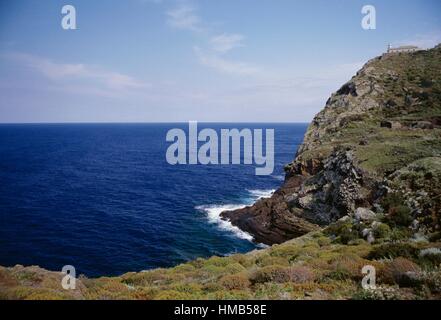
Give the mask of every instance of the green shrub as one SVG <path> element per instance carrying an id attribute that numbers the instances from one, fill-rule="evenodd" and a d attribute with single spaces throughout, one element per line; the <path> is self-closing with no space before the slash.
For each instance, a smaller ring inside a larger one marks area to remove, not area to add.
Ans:
<path id="1" fill-rule="evenodd" d="M 393 287 L 385 286 L 380 286 L 382 287 L 378 287 L 375 289 L 369 289 L 367 290 L 363 289 L 359 290 L 356 294 L 353 295 L 352 299 L 355 300 L 402 300 L 406 298 L 401 294 L 397 288 Z"/>
<path id="2" fill-rule="evenodd" d="M 441 294 L 441 270 L 436 270 L 438 271 L 427 272 L 423 273 L 422 278 L 423 282 L 429 289 L 432 293 L 437 294 Z"/>
<path id="3" fill-rule="evenodd" d="M 412 245 L 408 243 L 387 243 L 374 247 L 373 250 L 368 254 L 367 258 L 371 260 L 377 260 L 387 258 L 405 257 L 406 258 L 413 259 L 417 258 L 418 254 L 418 249 Z"/>
<path id="4" fill-rule="evenodd" d="M 396 226 L 408 226 L 412 223 L 413 219 L 411 214 L 411 210 L 405 205 L 405 199 L 402 193 L 398 192 L 393 193 L 389 193 L 382 199 L 381 204 L 387 213 L 385 217 L 385 222 L 390 225 L 395 227 Z"/>
<path id="5" fill-rule="evenodd" d="M 228 264 L 225 268 L 225 271 L 230 274 L 234 274 L 236 273 L 243 272 L 245 270 L 244 266 L 237 262 L 233 262 L 235 263 Z"/>
<path id="6" fill-rule="evenodd" d="M 246 268 L 251 267 L 254 263 L 253 259 L 250 259 L 247 255 L 241 254 L 235 254 L 231 256 L 230 255 L 230 259 L 238 263 L 239 263 Z"/>
<path id="7" fill-rule="evenodd" d="M 196 268 L 202 268 L 204 265 L 206 261 L 206 259 L 201 258 L 197 258 L 194 260 L 189 262 L 189 264 L 193 265 Z"/>
<path id="8" fill-rule="evenodd" d="M 164 269 L 158 269 L 149 271 L 144 272 L 134 273 L 129 273 L 123 276 L 123 278 L 122 282 L 128 285 L 135 286 L 149 286 L 155 283 L 159 283 L 165 280 L 166 278 L 165 273 L 166 273 Z"/>
<path id="9" fill-rule="evenodd" d="M 433 86 L 433 81 L 429 78 L 423 77 L 420 81 L 420 85 L 424 88 L 429 88 Z"/>
<path id="10" fill-rule="evenodd" d="M 137 300 L 152 300 L 157 293 L 158 295 L 159 290 L 157 288 L 139 287 L 133 291 L 133 298 Z"/>
<path id="11" fill-rule="evenodd" d="M 403 195 L 399 192 L 395 192 L 393 193 L 389 193 L 381 199 L 381 206 L 387 211 L 389 211 L 390 208 L 396 207 L 404 204 L 405 200 Z"/>
<path id="12" fill-rule="evenodd" d="M 363 260 L 358 257 L 352 256 L 340 256 L 330 261 L 331 269 L 327 276 L 332 279 L 338 280 L 342 280 L 351 279 L 358 280 L 362 278 L 362 274 L 361 272 L 362 268 L 365 264 Z"/>
<path id="13" fill-rule="evenodd" d="M 182 264 L 175 267 L 170 270 L 172 270 L 178 272 L 190 272 L 195 270 L 195 267 L 193 265 L 186 263 L 187 264 Z"/>
<path id="14" fill-rule="evenodd" d="M 233 275 L 226 275 L 222 277 L 219 281 L 219 282 L 225 289 L 232 290 L 242 290 L 248 288 L 251 284 L 247 276 L 243 274 L 237 274 Z"/>
<path id="15" fill-rule="evenodd" d="M 411 214 L 411 211 L 407 206 L 403 205 L 398 205 L 400 206 L 390 208 L 388 212 L 388 214 L 385 219 L 386 219 L 387 223 L 393 226 L 402 226 L 406 227 L 410 225 L 414 219 L 413 218 Z"/>
<path id="16" fill-rule="evenodd" d="M 252 298 L 251 294 L 247 291 L 235 290 L 227 291 L 229 290 L 221 290 L 212 293 L 208 295 L 208 299 L 213 300 L 248 300 Z"/>
<path id="17" fill-rule="evenodd" d="M 294 266 L 289 268 L 288 273 L 289 271 L 289 277 L 291 282 L 298 283 L 302 283 L 314 281 L 315 277 L 314 272 L 313 274 L 312 270 L 307 267 L 303 266 Z"/>
<path id="18" fill-rule="evenodd" d="M 352 240 L 348 242 L 348 246 L 359 246 L 367 243 L 367 241 L 363 239 L 359 238 L 358 239 Z"/>
<path id="19" fill-rule="evenodd" d="M 222 257 L 214 256 L 205 261 L 205 266 L 211 266 L 222 267 L 226 267 L 230 262 L 229 258 L 227 257 Z"/>
<path id="20" fill-rule="evenodd" d="M 341 243 L 344 244 L 348 244 L 349 242 L 357 240 L 359 237 L 358 231 L 357 231 L 352 228 L 348 228 L 348 229 L 342 231 L 342 232 L 338 238 Z"/>
<path id="21" fill-rule="evenodd" d="M 378 224 L 373 228 L 374 237 L 377 239 L 381 239 L 388 238 L 390 235 L 391 231 L 390 227 L 386 224 L 382 223 Z"/>
<path id="22" fill-rule="evenodd" d="M 188 293 L 181 292 L 174 290 L 165 290 L 160 292 L 155 296 L 155 300 L 187 300 L 191 299 L 191 295 Z"/>
<path id="23" fill-rule="evenodd" d="M 284 283 L 290 281 L 290 276 L 289 269 L 285 267 L 281 266 L 273 265 L 275 266 L 267 266 L 257 270 L 251 277 L 250 279 L 253 284 L 258 283 L 274 282 L 279 283 Z"/>
<path id="24" fill-rule="evenodd" d="M 399 257 L 388 263 L 387 263 L 380 276 L 381 281 L 385 283 L 392 284 L 397 284 L 401 286 L 413 286 L 414 284 L 412 279 L 410 278 L 408 273 L 412 273 L 416 274 L 421 271 L 420 267 L 412 261 L 402 257 Z"/>
<path id="25" fill-rule="evenodd" d="M 273 256 L 265 255 L 256 260 L 256 264 L 262 267 L 273 265 L 288 266 L 290 265 L 289 261 L 285 258 L 277 256 Z"/>
<path id="26" fill-rule="evenodd" d="M 390 240 L 395 241 L 407 240 L 408 239 L 412 236 L 412 231 L 408 228 L 398 227 L 396 227 L 392 229 L 390 233 Z"/>
<path id="27" fill-rule="evenodd" d="M 441 266 L 441 248 L 437 248 L 433 247 L 435 248 L 427 248 L 420 251 L 419 255 L 419 259 L 418 259 L 420 263 L 433 268 Z"/>
<path id="28" fill-rule="evenodd" d="M 429 239 L 430 242 L 434 242 L 439 241 L 441 240 L 441 232 L 437 232 L 430 234 Z"/>
<path id="29" fill-rule="evenodd" d="M 324 247 L 330 245 L 332 241 L 330 241 L 332 240 L 328 237 L 323 236 L 317 239 L 317 243 L 318 243 L 320 247 Z"/>
<path id="30" fill-rule="evenodd" d="M 298 255 L 301 251 L 301 247 L 300 249 L 298 245 L 283 244 L 281 245 L 277 245 L 273 246 L 270 252 L 270 255 L 278 257 L 282 257 L 287 259 L 290 260 L 294 260 Z"/>
<path id="31" fill-rule="evenodd" d="M 343 244 L 347 244 L 351 241 L 355 240 L 359 238 L 359 232 L 355 226 L 353 224 L 351 220 L 347 220 L 345 221 L 336 221 L 338 222 L 332 224 L 326 228 L 324 232 L 328 235 L 334 236 L 336 237 L 335 241 Z"/>
<path id="32" fill-rule="evenodd" d="M 39 289 L 35 290 L 31 293 L 31 294 L 26 297 L 26 300 L 62 300 L 67 298 L 67 297 L 60 293 L 47 290 Z"/>
<path id="33" fill-rule="evenodd" d="M 11 275 L 12 274 L 5 269 L 7 268 L 0 267 L 0 286 L 4 286 L 11 287 L 18 285 L 18 282 L 16 278 Z"/>
<path id="34" fill-rule="evenodd" d="M 223 290 L 224 288 L 220 283 L 210 282 L 211 283 L 207 283 L 203 286 L 202 290 L 206 292 L 213 292 Z"/>
<path id="35" fill-rule="evenodd" d="M 210 264 L 205 266 L 201 269 L 208 275 L 211 276 L 216 276 L 228 273 L 225 268 L 226 267 L 222 267 Z"/>
<path id="36" fill-rule="evenodd" d="M 187 293 L 197 293 L 202 290 L 202 286 L 200 284 L 194 283 L 180 283 L 170 286 L 170 289 L 180 292 Z"/>
<path id="37" fill-rule="evenodd" d="M 42 275 L 39 274 L 33 271 L 31 271 L 23 270 L 19 272 L 14 274 L 15 278 L 19 281 L 23 283 L 38 283 L 42 281 L 43 279 Z"/>

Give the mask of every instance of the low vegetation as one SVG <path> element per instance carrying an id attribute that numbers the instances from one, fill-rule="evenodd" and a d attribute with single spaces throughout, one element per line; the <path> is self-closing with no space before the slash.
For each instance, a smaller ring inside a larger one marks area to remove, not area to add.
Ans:
<path id="1" fill-rule="evenodd" d="M 264 299 L 441 299 L 441 242 L 419 241 L 412 239 L 392 240 L 390 231 L 383 233 L 385 237 L 377 239 L 374 244 L 370 244 L 363 239 L 356 222 L 351 220 L 334 223 L 322 232 L 315 232 L 282 244 L 244 254 L 195 260 L 172 268 L 125 274 L 118 277 L 106 277 L 91 279 L 79 276 L 76 290 L 64 290 L 61 286 L 62 274 L 35 267 L 26 267 L 0 268 L 0 299 L 7 299 Z M 366 290 L 361 287 L 362 267 L 369 264 L 376 268 L 377 278 L 377 290 Z M 352 226 L 354 231 L 347 231 Z"/>

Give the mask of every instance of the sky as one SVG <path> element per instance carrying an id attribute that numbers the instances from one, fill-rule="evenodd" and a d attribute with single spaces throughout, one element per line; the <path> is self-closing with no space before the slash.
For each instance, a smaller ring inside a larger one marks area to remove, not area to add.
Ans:
<path id="1" fill-rule="evenodd" d="M 324 106 L 329 96 L 356 73 L 368 60 L 383 53 L 389 43 L 394 46 L 409 44 L 430 48 L 441 42 L 441 1 L 437 0 L 362 0 L 199 0 L 52 0 L 48 1 L 26 0 L 0 0 L 0 123 L 57 122 L 174 122 L 197 121 L 224 122 L 309 122 Z M 361 25 L 363 5 L 373 5 L 376 10 L 376 29 L 364 30 Z M 76 8 L 76 30 L 62 29 L 62 7 L 68 4 Z"/>

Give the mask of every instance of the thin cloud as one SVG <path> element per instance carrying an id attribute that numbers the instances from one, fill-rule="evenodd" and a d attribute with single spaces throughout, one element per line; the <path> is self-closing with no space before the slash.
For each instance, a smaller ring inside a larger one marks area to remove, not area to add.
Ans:
<path id="1" fill-rule="evenodd" d="M 167 17 L 167 21 L 169 25 L 175 28 L 184 30 L 197 31 L 201 31 L 202 29 L 201 25 L 201 21 L 199 17 L 196 13 L 196 9 L 189 5 L 181 5 L 171 10 L 166 13 Z"/>
<path id="2" fill-rule="evenodd" d="M 224 33 L 212 36 L 205 40 L 207 49 L 202 50 L 200 47 L 194 45 L 193 50 L 199 63 L 216 71 L 223 74 L 236 75 L 244 76 L 245 75 L 254 75 L 260 72 L 260 68 L 245 62 L 231 61 L 223 56 L 235 48 L 244 46 L 243 41 L 245 37 L 243 35 L 235 33 L 232 34 Z M 166 13 L 167 17 L 167 22 L 170 26 L 178 29 L 196 32 L 202 32 L 205 34 L 209 33 L 209 29 L 206 29 L 202 20 L 198 15 L 195 7 L 187 4 L 182 4 Z"/>
<path id="3" fill-rule="evenodd" d="M 244 36 L 240 34 L 224 34 L 226 33 L 210 38 L 210 44 L 213 50 L 220 53 L 225 53 L 235 48 L 244 46 L 243 44 Z"/>
<path id="4" fill-rule="evenodd" d="M 96 85 L 105 89 L 122 91 L 126 91 L 134 89 L 140 89 L 152 87 L 150 84 L 140 81 L 128 75 L 83 64 L 74 64 L 58 63 L 46 58 L 42 58 L 27 54 L 21 53 L 15 53 L 2 56 L 15 61 L 33 69 L 39 73 L 50 79 L 59 81 L 73 79 L 90 80 L 94 81 Z"/>
<path id="5" fill-rule="evenodd" d="M 198 47 L 194 47 L 194 51 L 198 59 L 199 63 L 203 65 L 211 68 L 221 73 L 235 75 L 242 75 L 240 76 L 249 75 L 253 75 L 257 74 L 261 71 L 258 67 L 242 62 L 237 62 L 228 60 L 222 57 L 215 54 L 208 54 L 203 51 Z"/>

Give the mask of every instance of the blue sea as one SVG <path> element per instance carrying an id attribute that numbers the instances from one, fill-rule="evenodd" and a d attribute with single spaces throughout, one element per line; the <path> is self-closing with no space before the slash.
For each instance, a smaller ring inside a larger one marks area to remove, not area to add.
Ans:
<path id="1" fill-rule="evenodd" d="M 271 176 L 255 176 L 255 165 L 169 165 L 166 160 L 166 151 L 170 143 L 166 142 L 166 132 L 172 128 L 181 128 L 187 131 L 188 124 L 16 124 L 0 125 L 0 266 L 37 265 L 50 270 L 60 271 L 64 265 L 74 265 L 77 273 L 92 277 L 118 275 L 126 272 L 173 266 L 198 257 L 221 256 L 253 250 L 260 245 L 252 241 L 252 237 L 218 218 L 221 211 L 251 204 L 259 198 L 271 195 L 272 191 L 281 185 L 284 179 L 283 166 L 292 160 L 307 128 L 307 124 L 199 124 L 199 128 L 209 127 L 218 130 L 236 128 L 275 128 L 275 170 Z"/>

